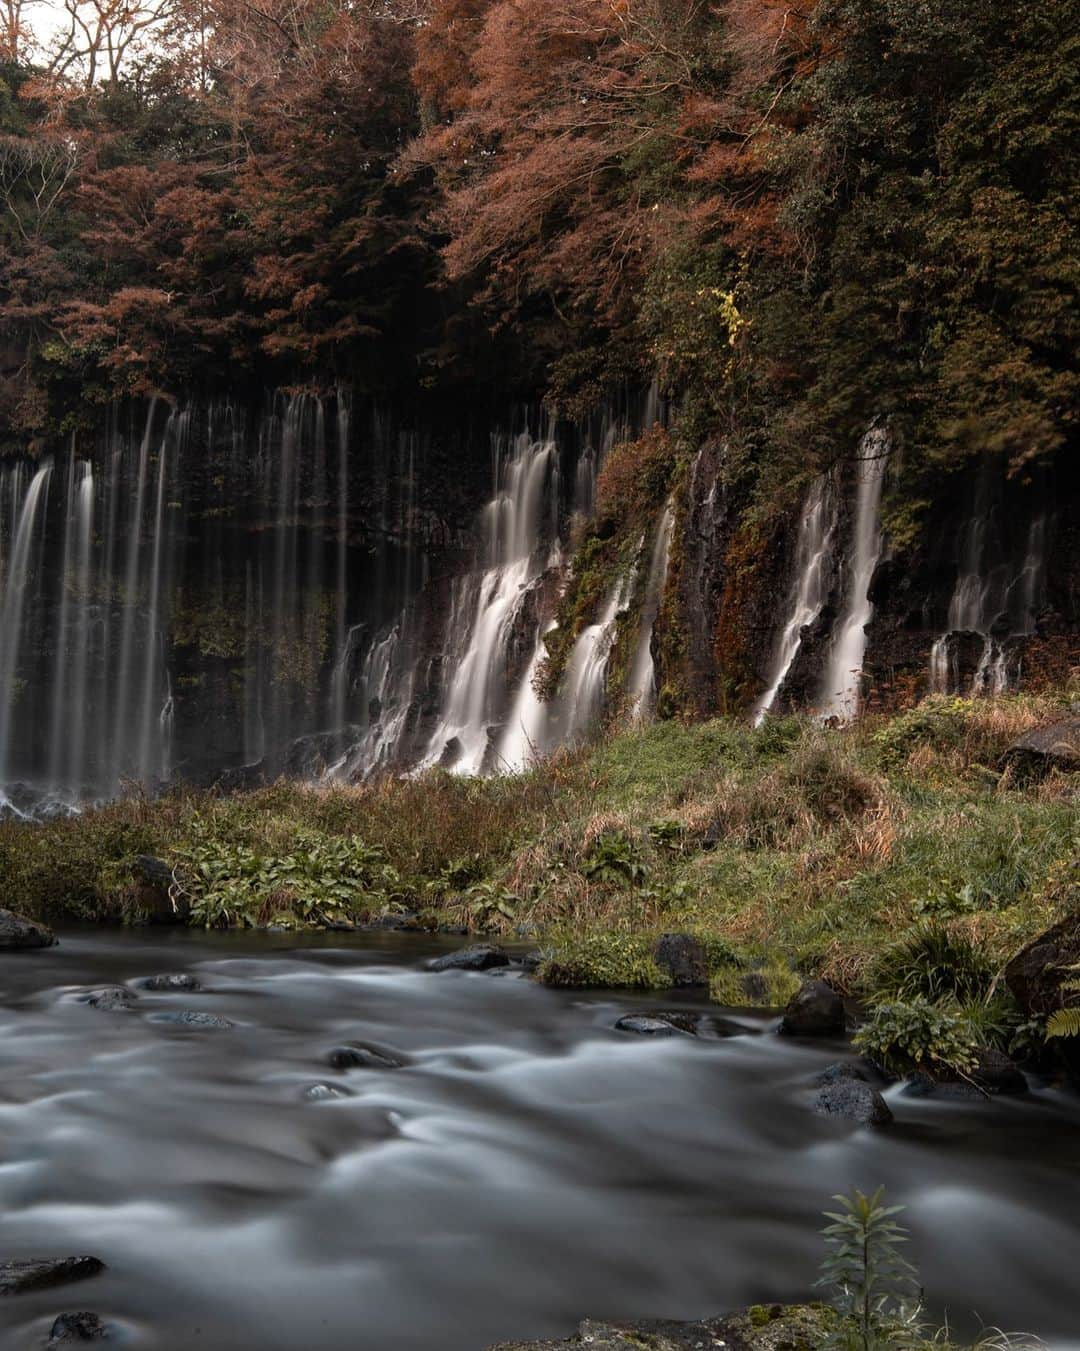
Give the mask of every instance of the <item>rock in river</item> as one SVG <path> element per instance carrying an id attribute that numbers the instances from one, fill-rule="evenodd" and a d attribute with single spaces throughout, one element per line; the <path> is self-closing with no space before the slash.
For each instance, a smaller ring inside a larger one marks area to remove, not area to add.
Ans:
<path id="1" fill-rule="evenodd" d="M 667 1037 L 682 1034 L 694 1035 L 694 1027 L 691 1020 L 689 1026 L 680 1015 L 658 1014 L 630 1014 L 619 1018 L 615 1025 L 616 1029 L 641 1036 L 656 1037 Z"/>
<path id="2" fill-rule="evenodd" d="M 334 1069 L 343 1070 L 358 1068 L 382 1070 L 400 1068 L 404 1064 L 401 1060 L 390 1054 L 371 1047 L 357 1044 L 335 1047 L 327 1054 L 327 1063 Z"/>
<path id="3" fill-rule="evenodd" d="M 228 1029 L 235 1025 L 226 1018 L 196 1010 L 177 1010 L 151 1014 L 151 1020 L 155 1022 L 198 1028 L 213 1029 Z"/>
<path id="4" fill-rule="evenodd" d="M 51 930 L 45 926 L 23 917 L 9 910 L 0 908 L 0 951 L 38 949 L 54 945 L 57 941 Z"/>
<path id="5" fill-rule="evenodd" d="M 190 992 L 196 992 L 201 990 L 201 984 L 195 977 L 184 973 L 171 973 L 148 977 L 138 982 L 141 989 L 156 992 L 169 992 L 173 991 Z"/>
<path id="6" fill-rule="evenodd" d="M 814 1110 L 820 1115 L 837 1116 L 864 1126 L 880 1126 L 893 1121 L 893 1115 L 883 1098 L 857 1067 L 849 1064 L 831 1066 L 818 1077 L 818 1091 L 814 1100 Z"/>
<path id="7" fill-rule="evenodd" d="M 491 945 L 474 945 L 447 954 L 429 963 L 429 970 L 434 971 L 460 970 L 475 971 L 484 971 L 495 968 L 508 966 L 510 961 L 508 954 L 498 947 Z"/>
<path id="8" fill-rule="evenodd" d="M 819 1037 L 841 1035 L 845 1028 L 844 1009 L 841 997 L 822 980 L 806 981 L 784 1009 L 781 1031 L 790 1035 Z"/>
<path id="9" fill-rule="evenodd" d="M 130 1011 L 138 997 L 130 990 L 123 986 L 109 986 L 90 991 L 80 997 L 80 1001 L 94 1008 L 102 1011 L 123 1012 Z"/>
<path id="10" fill-rule="evenodd" d="M 59 1285 L 95 1275 L 102 1271 L 106 1265 L 99 1259 L 92 1256 L 70 1256 L 65 1258 L 23 1259 L 0 1262 L 0 1295 L 12 1295 Z"/>
<path id="11" fill-rule="evenodd" d="M 108 1334 L 107 1327 L 97 1314 L 89 1311 L 80 1311 L 60 1315 L 54 1320 L 46 1347 L 65 1346 L 106 1338 Z"/>

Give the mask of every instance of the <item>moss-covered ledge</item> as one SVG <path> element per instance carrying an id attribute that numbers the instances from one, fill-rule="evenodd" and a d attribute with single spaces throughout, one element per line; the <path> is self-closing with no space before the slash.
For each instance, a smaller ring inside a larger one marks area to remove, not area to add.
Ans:
<path id="1" fill-rule="evenodd" d="M 580 1325 L 577 1335 L 566 1340 L 501 1344 L 489 1351 L 557 1351 L 561 1348 L 589 1347 L 591 1351 L 688 1351 L 692 1348 L 723 1348 L 727 1351 L 815 1351 L 824 1346 L 836 1322 L 836 1314 L 826 1306 L 819 1304 L 786 1306 L 775 1304 L 754 1306 L 727 1316 L 693 1322 L 659 1321 L 654 1320 L 606 1323 L 587 1320 Z"/>

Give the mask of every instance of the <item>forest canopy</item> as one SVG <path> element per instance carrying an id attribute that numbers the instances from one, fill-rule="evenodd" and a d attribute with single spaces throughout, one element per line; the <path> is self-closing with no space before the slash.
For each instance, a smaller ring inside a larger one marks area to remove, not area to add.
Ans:
<path id="1" fill-rule="evenodd" d="M 115 398 L 235 385 L 350 383 L 383 399 L 411 390 L 499 386 L 580 414 L 619 386 L 654 379 L 680 397 L 692 435 L 726 437 L 734 474 L 749 466 L 764 486 L 829 462 L 873 416 L 887 416 L 925 468 L 992 451 L 1017 468 L 1055 454 L 1075 435 L 1078 265 L 1075 147 L 1080 126 L 1080 6 L 1076 1 L 812 0 L 800 7 L 771 0 L 94 0 L 4 0 L 0 10 L 0 440 L 9 449 L 41 448 Z"/>

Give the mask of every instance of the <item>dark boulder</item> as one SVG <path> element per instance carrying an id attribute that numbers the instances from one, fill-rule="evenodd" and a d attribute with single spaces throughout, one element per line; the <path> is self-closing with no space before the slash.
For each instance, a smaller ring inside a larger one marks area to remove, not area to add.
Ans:
<path id="1" fill-rule="evenodd" d="M 425 928 L 418 912 L 406 911 L 399 912 L 387 912 L 376 917 L 361 927 L 371 930 L 380 930 L 396 932 L 414 932 L 421 931 Z"/>
<path id="2" fill-rule="evenodd" d="M 445 955 L 429 962 L 429 970 L 438 972 L 450 970 L 484 971 L 509 965 L 510 959 L 507 953 L 500 948 L 489 945 L 474 945 Z"/>
<path id="3" fill-rule="evenodd" d="M 879 1126 L 887 1124 L 894 1119 L 891 1111 L 881 1095 L 857 1066 L 845 1063 L 831 1066 L 817 1078 L 818 1089 L 812 1106 L 819 1115 L 839 1117 L 866 1126 Z"/>
<path id="4" fill-rule="evenodd" d="M 701 940 L 688 933 L 665 933 L 655 943 L 653 954 L 656 964 L 670 976 L 673 985 L 677 987 L 707 987 L 709 982 L 708 968 L 705 950 Z"/>
<path id="5" fill-rule="evenodd" d="M 204 1029 L 229 1029 L 235 1025 L 229 1020 L 220 1016 L 196 1010 L 180 1010 L 156 1013 L 151 1015 L 151 1020 L 157 1023 Z"/>
<path id="6" fill-rule="evenodd" d="M 159 992 L 196 992 L 201 990 L 201 984 L 195 977 L 182 973 L 157 975 L 143 979 L 139 983 L 140 988 L 148 991 Z"/>
<path id="7" fill-rule="evenodd" d="M 615 1029 L 639 1036 L 654 1037 L 668 1037 L 682 1034 L 694 1035 L 693 1028 L 680 1024 L 679 1015 L 658 1014 L 626 1015 L 619 1018 L 615 1024 Z"/>
<path id="8" fill-rule="evenodd" d="M 121 1012 L 130 1012 L 138 997 L 135 993 L 123 986 L 109 986 L 90 991 L 80 997 L 80 1001 L 100 1011 Z"/>
<path id="9" fill-rule="evenodd" d="M 402 1068 L 404 1062 L 389 1053 L 364 1045 L 346 1045 L 333 1048 L 327 1055 L 327 1062 L 333 1069 L 344 1070 L 356 1068 L 383 1070 Z"/>
<path id="10" fill-rule="evenodd" d="M 51 1329 L 47 1347 L 64 1346 L 106 1338 L 108 1334 L 107 1327 L 97 1314 L 89 1311 L 60 1314 L 55 1320 Z"/>
<path id="11" fill-rule="evenodd" d="M 1032 729 L 1016 740 L 1005 753 L 1004 759 L 1007 764 L 1028 774 L 1043 775 L 1054 769 L 1073 771 L 1080 769 L 1080 716 L 1075 714 L 1050 724 Z"/>
<path id="12" fill-rule="evenodd" d="M 91 1256 L 71 1256 L 63 1258 L 27 1259 L 0 1262 L 0 1296 L 19 1294 L 28 1291 L 48 1288 L 93 1276 L 104 1270 L 105 1264 L 98 1258 Z"/>
<path id="13" fill-rule="evenodd" d="M 54 934 L 48 927 L 25 918 L 7 909 L 0 909 L 0 951 L 40 949 L 54 945 L 56 941 Z"/>
<path id="14" fill-rule="evenodd" d="M 1005 969 L 1005 980 L 1009 989 L 1025 1013 L 1034 1016 L 1045 1016 L 1060 1009 L 1070 1002 L 1078 1002 L 1076 995 L 1061 988 L 1077 978 L 1077 968 L 1080 963 L 1080 912 L 1069 915 L 1031 941 L 1010 960 Z"/>
<path id="15" fill-rule="evenodd" d="M 904 1086 L 905 1096 L 977 1099 L 989 1096 L 1019 1096 L 1029 1091 L 1026 1077 L 1016 1064 L 1006 1055 L 990 1047 L 979 1052 L 976 1064 L 967 1078 L 935 1078 L 923 1072 L 917 1072 L 909 1077 Z"/>
<path id="16" fill-rule="evenodd" d="M 789 1035 L 815 1037 L 822 1037 L 842 1035 L 845 1029 L 844 1007 L 840 996 L 822 980 L 806 981 L 784 1009 L 781 1031 Z"/>
<path id="17" fill-rule="evenodd" d="M 185 897 L 175 894 L 173 871 L 168 863 L 151 855 L 137 855 L 132 866 L 134 881 L 127 898 L 127 914 L 131 920 L 153 925 L 185 924 L 190 916 L 190 907 Z"/>

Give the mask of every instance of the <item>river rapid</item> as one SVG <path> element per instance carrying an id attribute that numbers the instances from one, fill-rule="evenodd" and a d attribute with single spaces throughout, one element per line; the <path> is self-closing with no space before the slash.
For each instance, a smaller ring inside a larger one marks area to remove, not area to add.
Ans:
<path id="1" fill-rule="evenodd" d="M 428 972 L 438 941 L 405 935 L 224 935 L 72 930 L 50 951 L 0 954 L 0 1258 L 95 1254 L 108 1269 L 87 1282 L 0 1299 L 0 1349 L 39 1347 L 56 1313 L 93 1308 L 110 1324 L 118 1345 L 150 1351 L 475 1351 L 498 1339 L 569 1335 L 582 1317 L 696 1317 L 759 1301 L 807 1296 L 821 1256 L 820 1213 L 835 1191 L 886 1184 L 891 1201 L 904 1203 L 931 1311 L 969 1329 L 973 1319 L 1039 1334 L 1057 1348 L 1080 1344 L 1075 1227 L 1080 1200 L 1080 1100 L 1064 1090 L 1037 1086 L 1025 1100 L 937 1101 L 887 1093 L 896 1123 L 875 1132 L 812 1113 L 813 1075 L 846 1054 L 843 1047 L 776 1037 L 774 1019 L 738 1011 L 718 1020 L 714 1037 L 639 1038 L 613 1028 L 620 1015 L 658 1005 L 629 995 L 546 991 L 520 973 Z M 401 1067 L 331 1069 L 327 1054 L 350 1041 L 401 1060 Z M 125 983 L 139 996 L 128 1011 L 104 1011 L 79 1000 L 89 989 Z M 146 992 L 137 981 L 169 971 L 195 976 L 201 991 Z M 229 1021 L 224 1027 L 169 1022 L 160 1016 L 190 1009 Z M 349 1096 L 311 1096 L 320 1083 Z"/>

